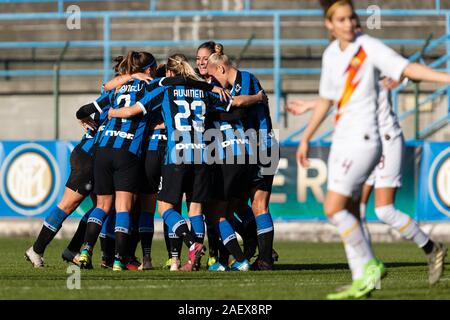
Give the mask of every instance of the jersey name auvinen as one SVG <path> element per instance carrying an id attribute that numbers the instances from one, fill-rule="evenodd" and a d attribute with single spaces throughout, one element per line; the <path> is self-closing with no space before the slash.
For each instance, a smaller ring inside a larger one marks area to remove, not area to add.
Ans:
<path id="1" fill-rule="evenodd" d="M 230 108 L 231 101 L 220 102 L 220 98 L 217 94 L 188 86 L 171 86 L 159 87 L 159 79 L 156 79 L 147 86 L 147 92 L 142 99 L 137 102 L 140 106 L 145 114 L 159 109 L 162 114 L 167 132 L 167 148 L 165 164 L 179 164 L 183 163 L 187 164 L 202 163 L 206 162 L 204 153 L 207 141 L 204 140 L 205 124 L 205 115 L 208 110 L 221 110 L 225 112 Z"/>

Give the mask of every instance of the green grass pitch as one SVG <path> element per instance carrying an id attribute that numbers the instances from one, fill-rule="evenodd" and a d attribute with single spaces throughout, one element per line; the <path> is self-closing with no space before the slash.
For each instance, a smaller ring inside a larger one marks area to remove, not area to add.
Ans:
<path id="1" fill-rule="evenodd" d="M 281 257 L 273 272 L 256 272 L 240 273 L 236 272 L 216 273 L 204 271 L 189 273 L 175 273 L 160 269 L 166 258 L 165 247 L 163 241 L 155 241 L 153 248 L 153 261 L 156 269 L 151 271 L 128 271 L 117 273 L 99 268 L 98 248 L 94 256 L 95 270 L 81 270 L 81 290 L 67 290 L 67 264 L 61 260 L 60 254 L 68 240 L 56 240 L 51 243 L 45 255 L 46 268 L 36 270 L 23 258 L 23 253 L 32 243 L 32 239 L 17 238 L 11 239 L 1 238 L 0 243 L 0 250 L 2 258 L 0 266 L 0 299 L 221 299 L 322 299 L 336 288 L 350 283 L 350 274 L 347 267 L 342 244 L 276 242 L 275 246 Z M 424 254 L 411 243 L 394 243 L 392 244 L 375 244 L 375 252 L 388 266 L 388 276 L 382 281 L 381 288 L 372 294 L 371 299 L 450 299 L 450 270 L 447 257 L 446 271 L 439 284 L 431 288 L 427 282 L 427 267 Z M 183 258 L 187 249 L 183 248 Z M 204 257 L 203 264 L 207 262 Z"/>

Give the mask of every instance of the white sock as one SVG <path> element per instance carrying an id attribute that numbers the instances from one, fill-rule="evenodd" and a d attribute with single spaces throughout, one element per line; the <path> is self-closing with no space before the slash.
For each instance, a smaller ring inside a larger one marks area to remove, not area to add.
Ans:
<path id="1" fill-rule="evenodd" d="M 376 208 L 375 211 L 379 219 L 393 228 L 400 232 L 403 238 L 410 240 L 413 240 L 421 249 L 429 241 L 429 237 L 422 231 L 416 221 L 406 214 L 398 210 L 397 211 L 392 204 L 387 206 Z"/>
<path id="2" fill-rule="evenodd" d="M 366 217 L 366 205 L 367 207 L 366 203 L 362 203 L 361 201 L 360 206 L 360 215 L 361 219 L 365 219 Z"/>
<path id="3" fill-rule="evenodd" d="M 360 216 L 361 224 L 363 231 L 365 237 L 367 241 L 371 244 L 371 237 L 366 218 L 366 204 L 364 203 L 360 203 Z"/>
<path id="4" fill-rule="evenodd" d="M 353 248 L 352 246 L 349 246 L 344 243 L 344 246 L 348 262 L 348 264 L 352 274 L 352 280 L 356 280 L 362 277 L 364 273 L 364 266 L 363 264 L 359 262 L 359 258 L 356 252 Z"/>
<path id="5" fill-rule="evenodd" d="M 369 261 L 374 258 L 372 251 L 369 244 L 364 236 L 362 229 L 359 222 L 351 213 L 346 210 L 342 210 L 331 217 L 330 220 L 338 229 L 340 235 L 345 245 L 351 247 L 349 249 L 351 253 L 353 250 L 356 257 L 355 261 L 355 265 L 364 268 L 364 265 Z"/>

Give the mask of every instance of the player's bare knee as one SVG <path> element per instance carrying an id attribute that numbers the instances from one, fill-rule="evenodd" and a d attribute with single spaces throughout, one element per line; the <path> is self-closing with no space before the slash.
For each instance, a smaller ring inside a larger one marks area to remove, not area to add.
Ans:
<path id="1" fill-rule="evenodd" d="M 331 201 L 325 201 L 324 206 L 324 211 L 325 215 L 329 218 L 333 216 L 335 214 L 340 211 L 337 207 L 336 204 Z"/>
<path id="2" fill-rule="evenodd" d="M 72 203 L 62 202 L 58 204 L 58 208 L 65 212 L 68 215 L 72 213 L 78 207 L 79 203 L 80 202 Z"/>
<path id="3" fill-rule="evenodd" d="M 112 196 L 110 197 L 99 196 L 98 198 L 97 196 L 97 205 L 96 207 L 101 209 L 108 214 L 112 207 Z"/>
<path id="4" fill-rule="evenodd" d="M 268 207 L 265 202 L 265 201 L 255 199 L 255 200 L 252 204 L 252 210 L 255 216 L 257 216 L 268 212 Z"/>

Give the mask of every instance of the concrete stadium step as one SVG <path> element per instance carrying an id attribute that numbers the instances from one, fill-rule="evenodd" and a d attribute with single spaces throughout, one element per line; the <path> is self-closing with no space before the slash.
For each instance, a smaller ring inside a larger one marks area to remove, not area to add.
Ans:
<path id="1" fill-rule="evenodd" d="M 131 39 L 136 40 L 172 40 L 207 39 L 211 38 L 220 39 L 232 39 L 247 38 L 254 34 L 256 39 L 273 38 L 273 20 L 269 17 L 253 17 L 249 18 L 237 17 L 176 17 L 174 18 L 112 18 L 111 31 L 112 39 L 121 40 Z M 29 20 L 17 22 L 13 21 L 0 21 L 0 29 L 2 33 L 2 41 L 34 41 L 99 40 L 103 39 L 103 24 L 102 19 L 82 19 L 80 30 L 68 30 L 65 20 Z M 421 16 L 404 18 L 387 16 L 382 19 L 381 29 L 368 31 L 380 38 L 425 38 L 431 33 L 437 36 L 442 35 L 445 31 L 445 18 Z M 282 17 L 281 22 L 282 38 L 328 38 L 327 32 L 323 27 L 323 20 L 319 17 Z"/>

